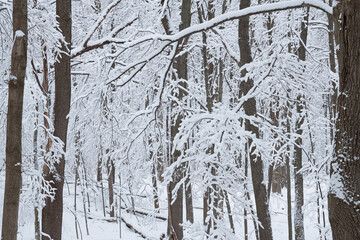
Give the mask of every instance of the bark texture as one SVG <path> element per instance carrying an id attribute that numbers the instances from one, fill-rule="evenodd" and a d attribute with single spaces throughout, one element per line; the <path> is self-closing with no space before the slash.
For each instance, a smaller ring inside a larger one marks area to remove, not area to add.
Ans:
<path id="1" fill-rule="evenodd" d="M 66 143 L 68 123 L 67 115 L 69 115 L 71 95 L 71 81 L 70 58 L 69 50 L 71 46 L 71 0 L 56 0 L 56 13 L 58 17 L 59 27 L 63 34 L 66 42 L 69 43 L 67 46 L 63 45 L 61 57 L 55 64 L 55 93 L 54 116 L 54 135 L 62 140 L 64 144 L 63 149 L 65 152 L 66 148 Z M 59 160 L 59 162 L 54 164 L 55 171 L 51 171 L 44 174 L 44 178 L 49 181 L 53 181 L 52 187 L 56 188 L 56 193 L 55 198 L 52 202 L 50 198 L 46 199 L 45 204 L 46 204 L 42 211 L 42 232 L 49 234 L 53 240 L 61 240 L 62 232 L 63 202 L 63 188 L 64 180 L 65 156 L 63 155 Z M 43 236 L 43 239 L 50 239 L 46 236 Z"/>
<path id="2" fill-rule="evenodd" d="M 272 240 L 272 233 L 271 220 L 270 216 L 268 198 L 266 187 L 263 183 L 264 177 L 262 160 L 260 155 L 254 155 L 255 148 L 249 148 L 250 154 L 251 173 L 254 191 L 257 215 L 263 227 L 259 229 L 260 240 Z M 238 41 L 240 50 L 240 67 L 252 61 L 250 44 L 249 39 L 249 16 L 240 18 L 238 27 L 239 37 Z M 246 114 L 253 117 L 257 112 L 255 98 L 249 98 L 243 105 Z M 247 81 L 242 82 L 240 86 L 240 94 L 247 94 L 254 84 L 252 79 L 247 79 Z M 258 127 L 252 124 L 247 119 L 245 125 L 246 130 L 255 134 L 258 139 L 259 136 L 259 131 Z M 250 6 L 250 0 L 242 0 L 240 3 L 240 10 Z M 252 140 L 249 140 L 248 146 L 252 146 Z M 241 73 L 244 77 L 245 72 Z"/>
<path id="3" fill-rule="evenodd" d="M 1 239 L 6 240 L 16 240 L 17 236 L 18 226 L 19 198 L 22 184 L 21 168 L 22 158 L 22 118 L 23 106 L 24 84 L 27 61 L 27 0 L 13 0 L 13 27 L 14 41 L 11 58 L 11 74 L 9 82 L 8 105 L 6 137 L 6 172 L 2 228 L 2 234 Z"/>
<path id="4" fill-rule="evenodd" d="M 335 146 L 335 153 L 331 165 L 331 189 L 329 195 L 329 217 L 334 240 L 347 240 L 360 239 L 360 133 L 360 34 L 360 6 L 358 1 L 354 0 L 341 0 L 335 11 L 335 19 L 341 18 L 338 24 L 338 38 L 340 47 L 338 53 L 340 81 L 339 87 L 340 92 L 337 104 L 338 116 L 336 125 Z"/>

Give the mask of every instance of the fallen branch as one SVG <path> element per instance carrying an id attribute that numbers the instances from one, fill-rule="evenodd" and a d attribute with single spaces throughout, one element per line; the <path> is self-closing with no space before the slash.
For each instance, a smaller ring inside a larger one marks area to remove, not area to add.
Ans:
<path id="1" fill-rule="evenodd" d="M 134 226 L 129 223 L 122 217 L 121 216 L 121 220 L 129 229 L 138 234 L 143 238 L 146 239 L 150 239 L 147 237 L 141 232 L 135 228 L 134 227 Z M 97 219 L 100 220 L 104 220 L 110 223 L 114 223 L 118 221 L 114 218 L 109 218 L 107 219 Z M 94 219 L 91 217 L 89 217 L 89 219 Z"/>
<path id="2" fill-rule="evenodd" d="M 127 208 L 123 207 L 120 208 L 123 209 L 127 211 L 129 213 L 133 212 L 134 213 L 145 216 L 150 216 L 160 220 L 167 221 L 167 218 L 162 216 L 156 215 L 152 213 L 142 211 L 138 210 L 131 210 Z"/>
<path id="3" fill-rule="evenodd" d="M 130 223 L 126 222 L 124 218 L 121 217 L 121 219 L 127 227 L 133 231 L 134 232 L 141 236 L 141 237 L 145 239 L 150 239 L 147 237 L 141 232 L 133 227 Z"/>

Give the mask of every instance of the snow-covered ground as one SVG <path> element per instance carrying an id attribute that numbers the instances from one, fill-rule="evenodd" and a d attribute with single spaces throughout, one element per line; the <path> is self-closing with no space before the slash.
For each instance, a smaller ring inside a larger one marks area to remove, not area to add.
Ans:
<path id="1" fill-rule="evenodd" d="M 127 227 L 123 220 L 120 227 L 116 218 L 104 217 L 101 205 L 101 198 L 92 198 L 98 200 L 91 203 L 91 211 L 88 215 L 89 236 L 87 235 L 81 195 L 77 196 L 77 216 L 79 229 L 78 232 L 79 238 L 77 238 L 75 227 L 74 204 L 73 185 L 68 188 L 65 184 L 64 193 L 64 203 L 63 240 L 70 240 L 80 239 L 87 240 L 112 240 L 121 239 L 128 240 L 145 239 Z M 161 234 L 166 233 L 166 229 L 167 225 L 166 221 L 140 215 L 135 216 L 123 210 L 120 215 L 127 223 L 131 225 L 148 238 L 153 240 L 160 239 Z M 286 197 L 286 190 L 284 187 L 282 195 L 273 194 L 271 198 L 272 223 L 274 240 L 283 240 L 288 239 L 287 214 Z M 306 240 L 314 240 L 319 239 L 319 231 L 317 227 L 317 212 L 315 206 L 311 206 L 317 203 L 315 199 L 309 199 L 314 194 L 310 190 L 311 186 L 306 185 L 305 208 L 305 232 Z M 33 210 L 23 204 L 20 210 L 19 231 L 18 240 L 34 240 L 34 218 Z M 0 183 L 0 210 L 3 206 L 4 179 Z M 197 203 L 193 204 L 199 208 L 195 208 L 195 219 L 202 220 L 202 211 Z M 242 222 L 237 222 L 235 227 L 238 235 L 243 236 L 243 229 Z M 249 232 L 252 233 L 249 239 L 255 239 L 252 225 L 252 221 L 249 221 Z M 161 216 L 166 216 L 166 212 L 162 212 Z"/>
<path id="2" fill-rule="evenodd" d="M 64 204 L 63 227 L 63 240 L 70 240 L 80 239 L 85 240 L 108 240 L 123 239 L 130 240 L 145 239 L 127 227 L 123 221 L 120 227 L 115 218 L 110 218 L 108 213 L 106 218 L 104 218 L 100 204 L 97 207 L 92 201 L 91 211 L 88 215 L 88 221 L 89 235 L 87 235 L 84 215 L 81 195 L 78 195 L 77 200 L 78 211 L 77 212 L 78 226 L 78 231 L 79 239 L 76 235 L 74 209 L 74 196 L 71 190 L 74 189 L 70 187 L 70 196 L 66 184 L 64 187 Z M 140 216 L 135 217 L 125 211 L 122 211 L 122 218 L 128 223 L 134 226 L 138 230 L 145 234 L 150 239 L 158 239 L 161 234 L 166 232 L 166 222 L 148 217 L 145 218 Z M 27 206 L 22 205 L 20 209 L 19 229 L 18 240 L 34 240 L 34 211 Z M 3 209 L 4 179 L 1 179 L 0 184 L 0 209 Z M 2 214 L 0 214 L 0 219 L 2 222 Z M 121 230 L 121 239 L 120 236 L 120 228 Z M 149 225 L 145 224 L 151 222 Z"/>

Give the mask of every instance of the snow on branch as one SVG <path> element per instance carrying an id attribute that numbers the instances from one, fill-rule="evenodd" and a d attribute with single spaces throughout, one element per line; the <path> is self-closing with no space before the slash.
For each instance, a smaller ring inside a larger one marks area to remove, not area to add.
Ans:
<path id="1" fill-rule="evenodd" d="M 125 49 L 129 49 L 137 45 L 149 42 L 158 41 L 164 41 L 165 43 L 151 54 L 135 62 L 128 64 L 126 68 L 119 74 L 108 81 L 107 84 L 111 83 L 117 80 L 131 69 L 135 68 L 136 71 L 133 72 L 130 77 L 121 83 L 120 86 L 127 84 L 137 73 L 141 71 L 144 66 L 151 60 L 162 53 L 166 47 L 172 43 L 180 41 L 180 40 L 188 37 L 193 34 L 205 31 L 213 28 L 225 22 L 235 20 L 245 16 L 250 16 L 250 15 L 266 13 L 276 11 L 285 10 L 310 6 L 321 10 L 329 14 L 332 14 L 332 8 L 328 5 L 317 0 L 292 0 L 290 1 L 273 3 L 254 6 L 244 9 L 223 14 L 208 21 L 192 26 L 172 35 L 152 34 L 132 40 L 117 41 Z M 239 61 L 234 53 L 232 53 L 231 49 L 227 47 L 225 43 L 223 42 L 228 52 L 235 61 Z M 105 38 L 107 42 L 100 42 L 103 40 L 99 40 L 101 45 L 111 43 L 111 38 Z M 76 56 L 77 54 L 73 52 L 73 56 Z"/>
<path id="2" fill-rule="evenodd" d="M 317 0 L 292 0 L 290 1 L 265 4 L 249 7 L 244 9 L 223 14 L 208 21 L 193 26 L 185 29 L 176 34 L 170 36 L 166 35 L 162 36 L 163 37 L 158 36 L 156 37 L 160 40 L 178 41 L 178 40 L 189 36 L 195 33 L 201 32 L 212 28 L 216 26 L 225 22 L 235 20 L 240 18 L 257 14 L 269 13 L 270 12 L 306 7 L 313 7 L 321 10 L 328 14 L 333 15 L 333 9 L 329 5 Z"/>
<path id="3" fill-rule="evenodd" d="M 80 45 L 82 45 L 85 47 L 93 35 L 96 31 L 101 25 L 102 23 L 106 18 L 110 11 L 114 8 L 119 4 L 120 4 L 122 0 L 117 0 L 112 3 L 102 12 L 100 16 L 96 22 L 90 30 L 86 37 L 85 38 L 84 42 Z"/>
<path id="4" fill-rule="evenodd" d="M 275 3 L 265 4 L 249 7 L 245 9 L 230 12 L 223 14 L 208 21 L 192 26 L 181 31 L 173 35 L 168 35 L 154 34 L 142 37 L 138 39 L 124 43 L 123 47 L 132 47 L 141 43 L 152 40 L 168 41 L 173 42 L 178 41 L 181 39 L 188 37 L 193 34 L 208 30 L 219 25 L 228 21 L 232 21 L 240 18 L 257 14 L 261 14 L 266 13 L 277 11 L 286 10 L 305 7 L 307 6 L 316 8 L 321 10 L 328 14 L 332 14 L 333 12 L 332 8 L 329 5 L 317 0 L 290 0 L 292 1 L 281 2 Z"/>
<path id="5" fill-rule="evenodd" d="M 72 50 L 72 58 L 76 57 L 87 51 L 113 43 L 121 44 L 125 48 L 130 48 L 142 43 L 150 41 L 168 41 L 171 43 L 178 41 L 191 35 L 197 33 L 208 30 L 221 24 L 228 21 L 232 21 L 244 17 L 259 14 L 305 7 L 313 7 L 331 15 L 333 14 L 333 10 L 331 6 L 318 0 L 292 0 L 288 1 L 259 5 L 236 11 L 228 12 L 212 19 L 185 29 L 173 35 L 153 34 L 147 35 L 134 40 L 113 38 L 112 33 L 107 36 L 97 41 L 85 42 L 88 46 L 79 46 Z M 126 24 L 125 27 L 132 24 L 136 19 Z M 91 30 L 90 32 L 90 38 L 92 35 Z"/>
<path id="6" fill-rule="evenodd" d="M 126 39 L 116 38 L 116 35 L 120 32 L 134 23 L 137 19 L 138 18 L 135 18 L 130 21 L 124 25 L 123 25 L 117 27 L 113 30 L 106 36 L 98 40 L 88 41 L 85 40 L 85 42 L 79 46 L 71 50 L 71 58 L 74 58 L 79 56 L 85 53 L 90 51 L 101 47 L 112 43 L 120 44 L 124 44 L 128 41 Z"/>
<path id="7" fill-rule="evenodd" d="M 106 84 L 109 84 L 119 79 L 127 72 L 132 69 L 136 69 L 135 70 L 130 76 L 128 79 L 126 79 L 121 83 L 118 85 L 121 87 L 125 85 L 133 79 L 133 78 L 146 64 L 148 62 L 163 52 L 165 48 L 171 44 L 171 42 L 167 42 L 169 43 L 164 44 L 158 48 L 155 52 L 147 56 L 146 56 L 139 60 L 127 66 L 126 66 L 125 70 L 120 73 L 122 74 L 120 74 L 107 82 Z M 140 64 L 140 68 L 139 66 Z"/>

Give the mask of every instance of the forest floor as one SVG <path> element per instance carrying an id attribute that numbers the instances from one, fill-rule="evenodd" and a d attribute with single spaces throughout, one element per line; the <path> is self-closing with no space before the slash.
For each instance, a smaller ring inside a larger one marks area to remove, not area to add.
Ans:
<path id="1" fill-rule="evenodd" d="M 147 216 L 137 214 L 136 216 L 123 210 L 121 212 L 121 217 L 110 218 L 108 212 L 104 218 L 101 201 L 92 202 L 90 214 L 88 212 L 88 225 L 89 235 L 87 235 L 83 206 L 82 196 L 78 193 L 77 202 L 77 214 L 76 214 L 78 230 L 78 238 L 75 229 L 74 200 L 73 186 L 69 185 L 64 188 L 64 203 L 63 240 L 114 240 L 118 239 L 133 240 L 144 239 L 144 237 L 151 240 L 156 240 L 160 239 L 161 234 L 166 233 L 166 229 L 167 225 L 166 221 Z M 282 194 L 272 194 L 271 203 L 273 235 L 275 240 L 284 240 L 288 239 L 286 196 L 286 189 L 284 188 Z M 305 225 L 305 232 L 306 240 L 314 240 L 319 239 L 319 232 L 317 228 L 317 212 L 314 203 L 316 206 L 316 200 L 310 198 L 313 194 L 308 187 L 305 193 Z M 19 231 L 18 240 L 34 240 L 34 214 L 28 204 L 22 202 L 20 210 Z M 4 177 L 0 182 L 0 210 L 3 206 Z M 238 235 L 243 236 L 243 229 L 241 222 L 237 222 L 235 226 Z M 202 213 L 201 208 L 195 208 L 195 219 L 201 220 Z M 252 233 L 249 239 L 256 239 L 252 227 L 251 221 L 249 221 L 250 228 L 248 232 Z M 164 210 L 160 216 L 166 217 L 166 213 Z M 121 227 L 117 221 L 122 217 Z M 200 205 L 195 202 L 194 206 Z M 121 239 L 120 236 L 120 228 L 121 230 Z"/>

